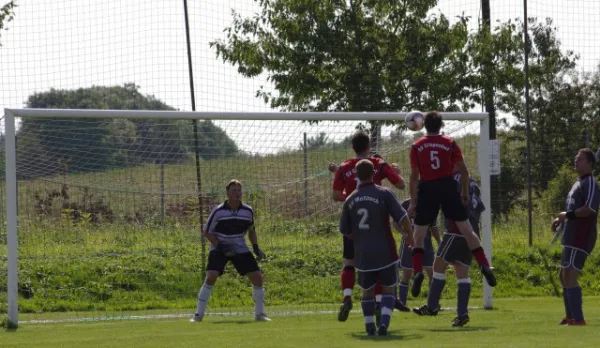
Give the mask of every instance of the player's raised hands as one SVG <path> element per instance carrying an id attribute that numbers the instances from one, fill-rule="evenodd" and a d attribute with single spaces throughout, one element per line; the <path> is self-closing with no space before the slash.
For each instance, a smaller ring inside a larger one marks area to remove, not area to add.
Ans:
<path id="1" fill-rule="evenodd" d="M 328 166 L 328 170 L 333 173 L 338 169 L 338 167 L 335 163 L 331 163 L 331 161 Z"/>

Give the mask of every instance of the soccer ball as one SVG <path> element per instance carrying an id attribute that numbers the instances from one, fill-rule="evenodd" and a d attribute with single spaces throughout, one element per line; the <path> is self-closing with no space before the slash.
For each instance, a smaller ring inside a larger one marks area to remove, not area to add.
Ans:
<path id="1" fill-rule="evenodd" d="M 405 121 L 407 128 L 413 131 L 418 131 L 422 129 L 424 124 L 424 116 L 422 112 L 418 111 L 411 111 L 406 115 L 405 120 Z"/>

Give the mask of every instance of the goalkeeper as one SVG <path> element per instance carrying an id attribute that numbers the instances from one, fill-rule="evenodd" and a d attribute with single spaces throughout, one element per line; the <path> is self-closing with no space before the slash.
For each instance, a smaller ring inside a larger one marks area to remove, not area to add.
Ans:
<path id="1" fill-rule="evenodd" d="M 226 264 L 230 261 L 240 275 L 247 275 L 253 286 L 252 296 L 255 304 L 255 321 L 271 321 L 264 313 L 264 299 L 263 278 L 257 260 L 265 259 L 265 255 L 258 246 L 257 235 L 254 225 L 254 211 L 249 205 L 242 203 L 242 184 L 236 180 L 231 180 L 226 187 L 227 200 L 213 209 L 209 216 L 203 232 L 204 236 L 211 242 L 205 281 L 198 294 L 197 310 L 191 321 L 196 322 L 202 321 L 212 289 L 218 277 L 223 274 Z M 244 239 L 246 231 L 252 244 L 256 259 L 249 249 Z"/>

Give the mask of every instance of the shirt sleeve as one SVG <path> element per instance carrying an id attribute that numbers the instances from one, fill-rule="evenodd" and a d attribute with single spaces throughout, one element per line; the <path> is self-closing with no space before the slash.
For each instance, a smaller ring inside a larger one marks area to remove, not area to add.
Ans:
<path id="1" fill-rule="evenodd" d="M 208 217 L 207 221 L 204 227 L 204 231 L 208 233 L 210 233 L 214 232 L 214 229 L 218 220 L 216 217 L 216 212 L 218 211 L 219 205 L 218 205 L 212 208 L 212 210 Z"/>
<path id="2" fill-rule="evenodd" d="M 457 142 L 453 142 L 453 144 L 452 159 L 453 163 L 464 162 L 464 160 L 462 152 L 458 144 L 455 143 Z"/>
<path id="3" fill-rule="evenodd" d="M 410 150 L 410 162 L 411 168 L 417 168 L 419 167 L 418 154 L 416 149 L 414 145 L 413 145 Z"/>
<path id="4" fill-rule="evenodd" d="M 383 177 L 387 179 L 390 183 L 394 185 L 398 184 L 401 180 L 400 176 L 391 166 L 386 163 L 387 164 L 383 164 L 383 169 L 382 167 L 383 173 Z"/>
<path id="5" fill-rule="evenodd" d="M 345 181 L 341 166 L 336 170 L 333 183 L 332 190 L 337 191 L 343 191 L 345 187 Z"/>
<path id="6" fill-rule="evenodd" d="M 582 181 L 582 185 L 581 187 L 585 202 L 586 207 L 587 206 L 595 212 L 597 212 L 600 204 L 600 190 L 596 181 L 593 176 L 589 175 L 586 179 Z"/>
<path id="7" fill-rule="evenodd" d="M 393 192 L 390 190 L 388 190 L 387 199 L 386 201 L 388 210 L 390 215 L 391 215 L 395 222 L 400 222 L 407 214 L 406 210 L 403 208 Z"/>
<path id="8" fill-rule="evenodd" d="M 347 204 L 343 205 L 342 213 L 340 217 L 340 233 L 345 236 L 347 236 L 351 234 L 350 213 Z"/>

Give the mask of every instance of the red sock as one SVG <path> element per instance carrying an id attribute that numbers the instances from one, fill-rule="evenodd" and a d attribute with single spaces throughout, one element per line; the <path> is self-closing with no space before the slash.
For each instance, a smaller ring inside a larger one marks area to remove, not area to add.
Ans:
<path id="1" fill-rule="evenodd" d="M 473 254 L 479 266 L 489 266 L 489 263 L 487 259 L 484 250 L 483 251 L 482 247 L 479 247 L 473 250 L 472 249 L 472 254 Z"/>
<path id="2" fill-rule="evenodd" d="M 351 266 L 347 266 L 342 269 L 341 276 L 342 291 L 343 290 L 348 289 L 352 289 L 354 288 L 355 280 L 355 268 Z M 346 300 L 351 297 L 347 295 L 343 297 L 345 301 Z"/>
<path id="3" fill-rule="evenodd" d="M 415 274 L 423 271 L 423 260 L 424 250 L 421 248 L 413 248 L 412 255 L 412 261 L 413 271 Z"/>
<path id="4" fill-rule="evenodd" d="M 374 291 L 374 295 L 381 295 L 382 293 L 382 286 L 380 281 L 378 280 L 375 286 Z"/>

